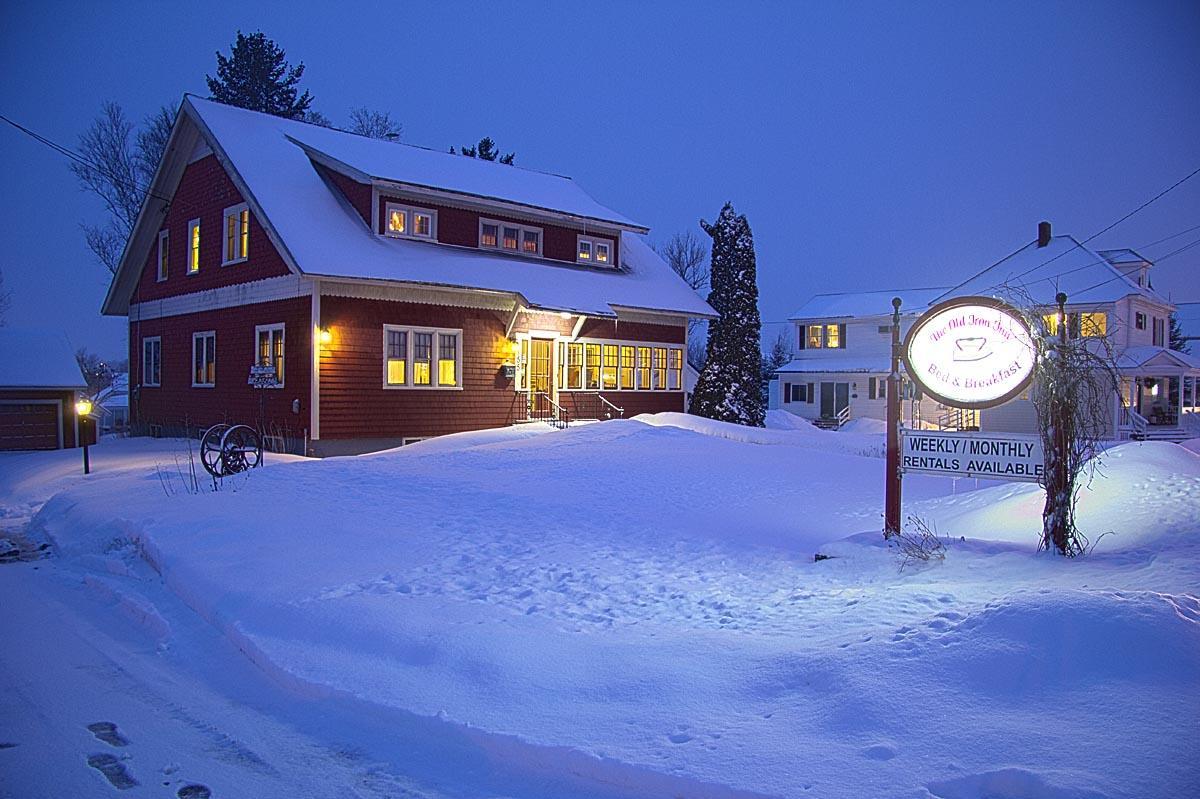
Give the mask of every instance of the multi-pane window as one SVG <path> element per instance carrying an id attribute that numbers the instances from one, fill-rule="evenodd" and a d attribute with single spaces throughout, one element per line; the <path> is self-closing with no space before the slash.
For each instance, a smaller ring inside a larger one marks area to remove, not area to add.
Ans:
<path id="1" fill-rule="evenodd" d="M 644 390 L 650 388 L 650 360 L 651 348 L 639 346 L 637 349 L 637 387 Z"/>
<path id="2" fill-rule="evenodd" d="M 582 388 L 584 344 L 573 342 L 567 344 L 566 373 L 566 388 L 575 389 Z"/>
<path id="3" fill-rule="evenodd" d="M 1166 341 L 1165 324 L 1165 320 L 1161 318 L 1155 317 L 1152 319 L 1153 325 L 1152 333 L 1153 341 L 1153 345 L 1160 346 L 1164 346 Z"/>
<path id="4" fill-rule="evenodd" d="M 620 388 L 623 390 L 631 390 L 635 388 L 635 348 L 632 346 L 622 345 L 620 349 Z"/>
<path id="5" fill-rule="evenodd" d="M 830 323 L 828 324 L 812 324 L 800 326 L 801 336 L 801 349 L 846 348 L 846 324 Z"/>
<path id="6" fill-rule="evenodd" d="M 248 256 L 249 230 L 249 211 L 245 203 L 225 209 L 223 216 L 224 238 L 222 264 L 230 264 L 246 260 Z"/>
<path id="7" fill-rule="evenodd" d="M 807 339 L 806 344 L 808 349 L 820 349 L 823 345 L 823 339 L 822 334 L 823 330 L 823 326 L 819 325 L 809 325 L 807 328 Z"/>
<path id="8" fill-rule="evenodd" d="M 510 252 L 518 252 L 525 255 L 540 256 L 542 252 L 542 228 L 522 224 L 485 219 L 480 219 L 479 247 L 489 249 L 498 249 Z"/>
<path id="9" fill-rule="evenodd" d="M 611 249 L 613 243 L 607 239 L 593 237 L 577 236 L 577 261 L 581 263 L 593 263 L 603 265 L 611 265 L 612 259 Z"/>
<path id="10" fill-rule="evenodd" d="M 192 383 L 193 387 L 210 387 L 215 385 L 215 331 L 193 333 L 193 362 L 192 366 L 193 378 Z"/>
<path id="11" fill-rule="evenodd" d="M 200 266 L 200 244 L 201 240 L 200 219 L 193 219 L 188 224 L 188 251 L 187 274 L 198 274 Z"/>
<path id="12" fill-rule="evenodd" d="M 1106 333 L 1106 312 L 1071 312 L 1066 315 L 1066 326 L 1068 337 L 1072 339 L 1077 339 L 1081 337 L 1103 337 Z M 1043 322 L 1047 333 L 1052 336 L 1058 335 L 1058 313 L 1043 314 Z"/>
<path id="13" fill-rule="evenodd" d="M 417 238 L 432 240 L 436 238 L 436 211 L 408 206 L 397 203 L 387 202 L 385 206 L 385 232 L 387 236 Z"/>
<path id="14" fill-rule="evenodd" d="M 1139 330 L 1146 330 L 1146 314 L 1141 312 L 1135 312 L 1135 327 Z"/>
<path id="15" fill-rule="evenodd" d="M 672 348 L 668 350 L 668 389 L 678 389 L 682 387 L 683 353 L 682 349 Z"/>
<path id="16" fill-rule="evenodd" d="M 461 384 L 462 339 L 460 330 L 426 329 L 386 325 L 383 332 L 384 362 L 384 386 L 390 388 L 458 388 Z"/>
<path id="17" fill-rule="evenodd" d="M 825 327 L 825 346 L 828 348 L 840 348 L 840 334 L 839 325 L 835 324 L 827 324 Z"/>
<path id="18" fill-rule="evenodd" d="M 161 385 L 161 337 L 148 337 L 143 339 L 142 378 L 142 386 L 156 387 Z"/>
<path id="19" fill-rule="evenodd" d="M 255 333 L 256 339 L 256 363 L 260 366 L 270 366 L 274 368 L 276 387 L 284 387 L 284 339 L 285 327 L 282 323 L 256 327 Z"/>
<path id="20" fill-rule="evenodd" d="M 619 347 L 614 344 L 603 344 L 602 350 L 601 387 L 606 390 L 613 390 L 617 388 L 618 382 L 618 375 Z"/>
<path id="21" fill-rule="evenodd" d="M 654 390 L 666 389 L 667 353 L 667 348 L 655 347 L 653 351 L 652 374 L 652 386 Z"/>
<path id="22" fill-rule="evenodd" d="M 586 383 L 585 388 L 590 389 L 600 389 L 601 345 L 589 343 L 585 345 L 586 358 L 585 373 Z"/>
<path id="23" fill-rule="evenodd" d="M 161 282 L 168 279 L 169 230 L 162 230 L 158 235 L 157 262 L 157 280 Z"/>

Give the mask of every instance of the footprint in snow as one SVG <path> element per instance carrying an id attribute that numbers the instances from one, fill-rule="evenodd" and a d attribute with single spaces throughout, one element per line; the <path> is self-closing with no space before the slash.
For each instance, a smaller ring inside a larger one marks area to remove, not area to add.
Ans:
<path id="1" fill-rule="evenodd" d="M 86 762 L 91 767 L 101 772 L 111 785 L 119 790 L 129 789 L 140 784 L 127 772 L 124 764 L 111 754 L 96 754 L 88 757 Z"/>
<path id="2" fill-rule="evenodd" d="M 189 784 L 179 789 L 176 795 L 180 799 L 210 799 L 211 795 L 211 791 L 207 786 L 200 784 Z"/>
<path id="3" fill-rule="evenodd" d="M 98 739 L 114 747 L 123 747 L 129 745 L 129 741 L 118 732 L 117 725 L 111 722 L 103 721 L 93 723 L 87 725 L 87 729 Z"/>
<path id="4" fill-rule="evenodd" d="M 898 754 L 895 748 L 886 744 L 878 744 L 868 747 L 863 750 L 863 755 L 870 759 L 882 761 L 894 758 Z"/>
<path id="5" fill-rule="evenodd" d="M 675 744 L 683 744 L 693 740 L 694 737 L 684 732 L 677 732 L 667 735 L 669 741 Z"/>

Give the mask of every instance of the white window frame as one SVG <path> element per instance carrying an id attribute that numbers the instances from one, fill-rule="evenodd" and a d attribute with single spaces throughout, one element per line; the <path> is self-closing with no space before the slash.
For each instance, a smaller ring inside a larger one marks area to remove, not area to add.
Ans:
<path id="1" fill-rule="evenodd" d="M 384 324 L 382 331 L 382 388 L 389 390 L 418 390 L 451 391 L 463 390 L 464 377 L 463 350 L 464 346 L 462 329 L 441 328 L 422 326 Z M 406 332 L 406 366 L 404 383 L 389 383 L 387 371 L 387 339 L 389 331 Z M 413 357 L 416 334 L 432 334 L 431 361 L 431 385 L 417 385 L 413 383 L 414 365 Z M 441 335 L 456 335 L 456 352 L 455 357 L 457 386 L 438 385 L 438 354 Z"/>
<path id="2" fill-rule="evenodd" d="M 276 331 L 280 333 L 282 361 L 280 365 L 277 385 L 268 387 L 280 389 L 284 388 L 287 373 L 286 366 L 287 345 L 286 340 L 286 323 L 272 323 L 271 324 L 257 325 L 254 332 L 253 347 L 255 366 L 263 365 L 259 359 L 259 335 L 264 332 L 272 333 Z"/>
<path id="3" fill-rule="evenodd" d="M 169 229 L 165 229 L 159 232 L 157 243 L 156 282 L 164 282 L 168 279 L 169 261 Z"/>
<path id="4" fill-rule="evenodd" d="M 544 249 L 544 231 L 542 227 L 515 222 L 482 217 L 479 217 L 477 241 L 480 249 L 493 250 L 528 257 L 543 257 Z M 503 247 L 503 232 L 505 227 L 517 229 L 517 247 L 514 251 Z M 535 254 L 524 250 L 524 236 L 525 232 L 536 232 L 538 236 L 538 247 Z M 497 236 L 495 245 L 484 245 L 483 240 L 483 228 L 485 224 L 497 226 Z"/>
<path id="5" fill-rule="evenodd" d="M 145 387 L 161 387 L 161 336 L 152 336 L 142 338 L 141 385 Z M 147 358 L 147 347 L 152 344 L 156 346 L 157 352 L 158 379 L 151 382 L 148 378 L 147 364 L 150 359 Z"/>
<path id="6" fill-rule="evenodd" d="M 222 216 L 221 236 L 222 244 L 222 266 L 230 265 L 245 262 L 248 258 L 248 252 L 242 252 L 243 249 L 248 250 L 249 242 L 249 211 L 247 203 L 241 203 L 224 209 Z M 230 242 L 228 232 L 229 221 L 231 217 L 235 218 L 238 226 L 234 241 L 235 252 L 231 253 L 229 249 Z M 243 212 L 246 216 L 246 228 L 244 240 L 241 229 Z"/>
<path id="7" fill-rule="evenodd" d="M 563 363 L 553 363 L 553 379 L 556 392 L 586 392 L 615 393 L 633 391 L 659 393 L 682 392 L 686 390 L 686 344 L 675 343 L 584 337 L 575 338 L 543 332 L 520 332 L 513 337 L 519 344 L 532 338 L 553 338 L 552 357 L 560 360 L 564 357 L 569 357 L 567 347 L 572 344 L 582 345 L 579 381 L 577 386 L 566 386 L 567 371 Z M 620 382 L 620 350 L 622 346 L 634 347 L 634 388 L 622 388 Z M 605 345 L 617 345 L 616 388 L 604 389 L 603 384 L 604 367 L 603 359 Z M 666 349 L 666 373 L 663 388 L 653 388 L 653 358 L 655 348 Z M 588 353 L 588 345 L 599 345 L 599 362 L 597 372 L 600 388 L 587 388 L 587 375 L 591 360 Z M 671 349 L 680 350 L 679 387 L 672 387 Z M 640 348 L 648 348 L 649 385 L 640 385 L 641 361 Z M 527 387 L 522 387 L 519 370 L 518 379 L 514 381 L 515 390 L 519 393 L 527 392 Z M 559 344 L 568 345 L 560 351 Z"/>
<path id="8" fill-rule="evenodd" d="M 200 274 L 200 250 L 203 242 L 201 226 L 201 220 L 197 218 L 189 221 L 187 229 L 186 256 L 185 274 L 190 276 Z"/>
<path id="9" fill-rule="evenodd" d="M 216 330 L 193 332 L 191 347 L 191 384 L 193 388 L 212 388 L 216 387 L 215 357 L 216 345 Z M 211 383 L 200 383 L 196 382 L 197 367 L 195 342 L 198 338 L 212 338 L 212 348 L 210 353 L 207 344 L 205 348 L 206 366 L 211 361 L 213 368 L 213 379 Z"/>
<path id="10" fill-rule="evenodd" d="M 431 241 L 437 241 L 438 235 L 438 227 L 437 210 L 395 202 L 386 202 L 383 224 L 383 234 L 388 237 Z M 422 235 L 415 233 L 415 214 L 429 215 L 431 221 L 429 235 Z M 393 212 L 402 212 L 405 217 L 405 230 L 401 232 L 392 231 L 389 226 L 391 216 Z"/>
<path id="11" fill-rule="evenodd" d="M 606 267 L 615 267 L 613 256 L 615 249 L 615 242 L 610 239 L 577 234 L 577 242 L 575 251 L 577 263 L 594 264 Z M 602 262 L 597 260 L 598 247 L 604 247 L 608 253 L 608 260 Z M 581 247 L 585 243 L 589 245 L 590 258 L 581 258 L 580 251 Z"/>

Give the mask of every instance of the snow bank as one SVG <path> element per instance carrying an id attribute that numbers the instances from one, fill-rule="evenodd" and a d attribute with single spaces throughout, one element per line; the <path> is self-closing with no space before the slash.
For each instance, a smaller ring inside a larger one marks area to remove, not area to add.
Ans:
<path id="1" fill-rule="evenodd" d="M 650 425 L 676 427 L 709 436 L 750 444 L 804 446 L 851 455 L 882 458 L 885 453 L 884 436 L 866 433 L 848 433 L 822 430 L 801 419 L 799 424 L 780 420 L 779 414 L 790 415 L 785 412 L 770 411 L 768 428 L 759 428 L 713 420 L 685 413 L 672 412 L 639 415 L 633 419 Z"/>

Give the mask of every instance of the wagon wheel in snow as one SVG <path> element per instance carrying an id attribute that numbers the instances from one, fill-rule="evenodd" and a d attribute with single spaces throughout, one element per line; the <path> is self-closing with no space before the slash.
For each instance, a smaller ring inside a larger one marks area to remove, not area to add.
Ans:
<path id="1" fill-rule="evenodd" d="M 200 450 L 201 461 L 206 471 L 214 477 L 221 477 L 225 475 L 222 459 L 221 443 L 224 435 L 230 427 L 228 424 L 216 424 L 206 430 L 201 437 Z"/>
<path id="2" fill-rule="evenodd" d="M 257 467 L 262 462 L 262 449 L 260 437 L 254 429 L 245 425 L 237 425 L 227 430 L 221 438 L 220 455 L 224 473 L 229 475 Z"/>

